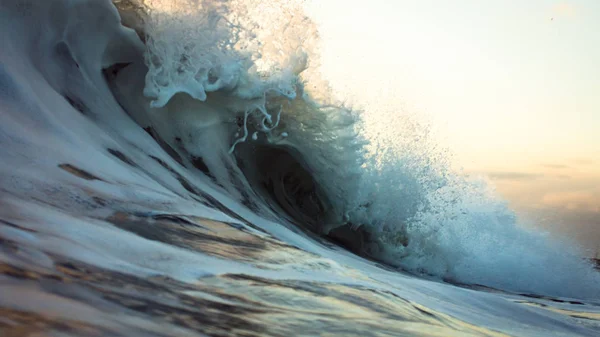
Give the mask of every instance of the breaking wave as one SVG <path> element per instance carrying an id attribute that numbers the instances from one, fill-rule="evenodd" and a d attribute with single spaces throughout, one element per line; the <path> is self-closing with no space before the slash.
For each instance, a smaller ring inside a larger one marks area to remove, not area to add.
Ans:
<path id="1" fill-rule="evenodd" d="M 205 1 L 201 0 L 113 0 L 118 10 L 107 10 L 110 1 L 48 1 L 48 32 L 39 39 L 41 51 L 26 53 L 40 56 L 36 69 L 74 108 L 102 111 L 102 103 L 61 71 L 66 65 L 83 73 L 83 81 L 101 87 L 105 84 L 122 108 L 179 163 L 215 189 L 224 192 L 260 216 L 326 236 L 357 253 L 412 272 L 436 276 L 454 282 L 485 285 L 509 290 L 566 296 L 600 296 L 600 275 L 580 257 L 578 249 L 521 226 L 514 214 L 484 181 L 474 180 L 452 169 L 448 152 L 431 138 L 427 124 L 398 112 L 387 122 L 395 127 L 392 135 L 368 128 L 366 119 L 377 111 L 361 112 L 334 98 L 327 82 L 320 77 L 318 27 L 304 13 L 301 2 L 256 0 Z M 19 48 L 33 48 L 33 41 L 24 40 L 20 47 L 13 43 L 2 52 L 4 61 L 13 57 Z M 3 6 L 23 15 L 33 15 L 23 1 L 8 1 Z M 86 40 L 77 38 L 83 29 L 95 38 Z M 103 18 L 94 14 L 94 6 L 105 8 Z M 14 29 L 27 37 L 27 28 L 17 25 Z M 1 88 L 7 98 L 9 87 L 5 81 Z"/>

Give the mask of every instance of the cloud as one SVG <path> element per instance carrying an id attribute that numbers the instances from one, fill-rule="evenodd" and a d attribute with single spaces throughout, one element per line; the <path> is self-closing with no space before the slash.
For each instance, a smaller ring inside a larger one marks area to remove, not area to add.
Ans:
<path id="1" fill-rule="evenodd" d="M 573 160 L 573 164 L 574 162 L 575 164 L 585 166 L 594 164 L 594 160 L 585 158 L 578 158 Z"/>
<path id="2" fill-rule="evenodd" d="M 488 172 L 487 175 L 490 179 L 495 180 L 506 180 L 521 181 L 534 180 L 543 177 L 543 175 L 534 173 L 514 172 Z"/>
<path id="3" fill-rule="evenodd" d="M 555 176 L 559 179 L 566 180 L 573 178 L 571 176 L 563 174 Z"/>
<path id="4" fill-rule="evenodd" d="M 574 192 L 554 192 L 545 194 L 542 199 L 542 203 L 547 206 L 566 209 L 572 211 L 585 211 L 597 213 L 600 213 L 600 200 L 599 196 L 591 192 L 585 191 L 576 191 Z"/>
<path id="5" fill-rule="evenodd" d="M 541 166 L 546 168 L 555 169 L 565 169 L 570 167 L 568 165 L 558 164 L 542 164 Z"/>

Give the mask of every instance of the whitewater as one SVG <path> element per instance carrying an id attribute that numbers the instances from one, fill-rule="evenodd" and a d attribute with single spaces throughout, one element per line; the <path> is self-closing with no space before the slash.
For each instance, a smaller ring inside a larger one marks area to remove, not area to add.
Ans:
<path id="1" fill-rule="evenodd" d="M 448 151 L 431 137 L 428 124 L 413 116 L 354 108 L 323 78 L 319 55 L 319 25 L 307 14 L 304 1 L 230 0 L 0 0 L 0 336 L 598 336 L 600 332 L 600 274 L 575 246 L 525 226 L 485 180 L 471 178 L 454 169 Z"/>

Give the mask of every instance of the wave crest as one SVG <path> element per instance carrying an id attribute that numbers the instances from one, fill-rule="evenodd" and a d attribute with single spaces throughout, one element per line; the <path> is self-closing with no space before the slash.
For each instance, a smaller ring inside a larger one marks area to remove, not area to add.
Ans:
<path id="1" fill-rule="evenodd" d="M 304 15 L 301 5 L 292 2 L 244 1 L 154 1 L 131 0 L 139 6 L 134 9 L 142 19 L 131 23 L 146 40 L 144 95 L 152 100 L 146 110 L 136 114 L 138 123 L 154 128 L 168 146 L 194 162 L 202 162 L 203 170 L 211 175 L 216 184 L 260 214 L 277 217 L 286 213 L 299 223 L 323 234 L 360 236 L 359 251 L 389 264 L 466 283 L 480 283 L 512 290 L 567 295 L 585 292 L 587 296 L 600 296 L 594 285 L 600 281 L 598 274 L 580 258 L 577 249 L 551 240 L 541 233 L 525 230 L 504 202 L 483 182 L 473 180 L 452 169 L 449 152 L 433 140 L 427 124 L 398 111 L 389 113 L 372 108 L 367 112 L 356 111 L 335 100 L 327 83 L 319 75 L 317 26 Z M 385 125 L 373 128 L 370 118 L 377 113 Z M 379 128 L 393 128 L 382 133 Z"/>

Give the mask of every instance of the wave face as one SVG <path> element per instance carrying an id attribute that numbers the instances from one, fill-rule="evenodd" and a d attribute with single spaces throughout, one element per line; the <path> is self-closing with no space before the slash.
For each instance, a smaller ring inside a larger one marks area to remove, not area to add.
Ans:
<path id="1" fill-rule="evenodd" d="M 185 227 L 191 220 L 172 220 L 177 212 L 229 223 L 254 223 L 252 233 L 270 232 L 291 247 L 302 247 L 314 254 L 305 265 L 292 267 L 295 273 L 337 265 L 343 255 L 321 238 L 334 241 L 360 255 L 410 273 L 437 280 L 498 288 L 508 291 L 589 299 L 600 299 L 600 274 L 581 258 L 577 249 L 520 225 L 515 215 L 485 182 L 473 180 L 452 169 L 448 152 L 430 138 L 428 125 L 400 113 L 384 117 L 395 132 L 378 132 L 369 119 L 379 112 L 355 110 L 332 97 L 332 88 L 320 76 L 318 27 L 305 15 L 301 4 L 291 1 L 244 0 L 216 1 L 190 0 L 60 0 L 44 1 L 6 0 L 0 3 L 0 33 L 3 42 L 0 51 L 0 175 L 2 224 L 2 235 L 22 244 L 47 244 L 48 256 L 67 254 L 67 249 L 49 239 L 34 239 L 31 233 L 73 234 L 76 255 L 87 262 L 115 269 L 130 268 L 148 277 L 155 266 L 170 277 L 189 280 L 209 272 L 196 270 L 199 260 L 180 256 L 172 263 L 160 264 L 161 254 L 139 248 L 153 258 L 132 258 L 125 239 L 102 251 L 96 245 L 92 233 L 106 243 L 112 238 L 98 223 L 108 218 L 124 227 L 121 214 L 127 212 L 137 219 L 150 219 L 147 226 L 169 221 Z M 412 283 L 399 276 L 383 276 L 359 263 L 380 278 L 377 284 Z M 280 262 L 263 270 L 275 270 L 290 262 L 275 253 L 259 263 Z M 30 232 L 22 232 L 18 223 L 48 223 Z M 152 240 L 154 234 L 129 225 L 127 229 Z M 126 263 L 100 258 L 118 254 Z M 207 267 L 222 263 L 207 257 Z M 240 266 L 227 263 L 222 267 L 233 271 Z M 75 181 L 64 178 L 66 173 L 82 178 Z M 313 277 L 326 279 L 330 269 Z M 88 223 L 89 232 L 73 225 Z M 426 286 L 419 290 L 435 292 Z"/>
<path id="2" fill-rule="evenodd" d="M 599 296 L 598 275 L 579 255 L 577 249 L 520 226 L 515 215 L 484 182 L 474 181 L 451 169 L 448 155 L 429 138 L 427 126 L 406 116 L 387 116 L 397 133 L 378 133 L 365 127 L 374 112 L 354 111 L 333 99 L 328 85 L 319 77 L 317 28 L 298 5 L 265 1 L 152 1 L 138 4 L 137 19 L 125 24 L 136 27 L 146 40 L 144 67 L 115 79 L 117 95 L 127 111 L 140 110 L 140 102 L 150 98 L 150 108 L 134 113 L 137 123 L 153 128 L 171 148 L 183 149 L 181 156 L 199 159 L 216 183 L 260 214 L 277 218 L 283 214 L 300 225 L 322 234 L 354 238 L 345 240 L 355 251 L 407 270 L 434 275 L 457 282 L 482 284 L 512 290 L 564 295 Z M 135 94 L 119 87 L 145 75 L 144 98 L 134 98 Z"/>

